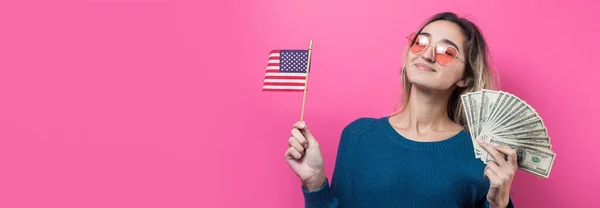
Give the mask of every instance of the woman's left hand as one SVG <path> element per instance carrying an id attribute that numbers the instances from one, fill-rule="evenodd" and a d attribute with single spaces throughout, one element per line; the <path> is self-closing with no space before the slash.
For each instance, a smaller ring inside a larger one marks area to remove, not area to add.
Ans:
<path id="1" fill-rule="evenodd" d="M 484 175 L 490 182 L 490 187 L 487 196 L 487 200 L 491 208 L 492 207 L 507 207 L 509 202 L 509 194 L 512 181 L 518 168 L 516 151 L 504 145 L 494 145 L 481 141 L 483 140 L 478 139 L 478 143 L 493 157 L 495 161 L 489 161 L 484 170 Z M 508 155 L 508 160 L 505 159 L 504 155 Z"/>

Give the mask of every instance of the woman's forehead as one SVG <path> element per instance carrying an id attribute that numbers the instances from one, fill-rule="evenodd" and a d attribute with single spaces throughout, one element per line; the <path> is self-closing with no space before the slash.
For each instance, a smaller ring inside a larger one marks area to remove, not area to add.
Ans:
<path id="1" fill-rule="evenodd" d="M 449 40 L 455 43 L 460 47 L 462 47 L 465 38 L 462 32 L 460 27 L 455 23 L 449 21 L 445 21 L 441 20 L 442 21 L 436 21 L 429 24 L 424 27 L 421 33 L 425 33 L 434 43 L 441 42 L 445 39 Z"/>

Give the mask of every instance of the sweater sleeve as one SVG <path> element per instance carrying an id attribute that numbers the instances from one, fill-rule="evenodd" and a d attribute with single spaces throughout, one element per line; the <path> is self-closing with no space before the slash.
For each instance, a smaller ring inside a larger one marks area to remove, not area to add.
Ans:
<path id="1" fill-rule="evenodd" d="M 359 134 L 367 128 L 373 123 L 374 119 L 370 118 L 360 118 L 355 120 L 349 124 L 343 129 L 338 147 L 336 159 L 333 174 L 331 180 L 331 187 L 329 179 L 326 179 L 325 183 L 318 189 L 313 191 L 308 191 L 302 187 L 302 190 L 305 201 L 305 208 L 335 208 L 340 206 L 340 196 L 343 196 L 345 189 L 340 187 L 346 186 L 347 178 L 349 175 L 348 164 L 352 161 L 348 161 L 349 156 L 352 144 L 357 136 Z"/>
<path id="2" fill-rule="evenodd" d="M 328 178 L 320 189 L 312 191 L 308 191 L 302 187 L 302 190 L 304 195 L 305 203 L 305 208 L 336 208 L 339 206 L 339 202 L 338 198 L 334 195 L 333 191 L 330 189 L 328 180 Z"/>

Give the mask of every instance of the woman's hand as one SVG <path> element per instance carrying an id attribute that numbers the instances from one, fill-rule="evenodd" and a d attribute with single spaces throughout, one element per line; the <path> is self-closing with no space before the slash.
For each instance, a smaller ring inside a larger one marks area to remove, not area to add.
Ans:
<path id="1" fill-rule="evenodd" d="M 296 122 L 291 132 L 291 136 L 288 141 L 288 148 L 285 154 L 285 158 L 291 168 L 300 179 L 304 187 L 308 191 L 318 190 L 325 182 L 326 178 L 324 171 L 323 159 L 319 145 L 312 134 L 306 127 L 305 122 Z"/>
<path id="2" fill-rule="evenodd" d="M 509 202 L 509 194 L 512 181 L 518 168 L 516 151 L 504 145 L 494 145 L 481 141 L 483 140 L 478 139 L 478 143 L 493 157 L 495 161 L 489 161 L 484 170 L 484 175 L 490 182 L 490 187 L 487 196 L 487 200 L 491 208 L 492 207 L 507 207 Z M 508 155 L 508 160 L 506 160 L 503 154 Z"/>

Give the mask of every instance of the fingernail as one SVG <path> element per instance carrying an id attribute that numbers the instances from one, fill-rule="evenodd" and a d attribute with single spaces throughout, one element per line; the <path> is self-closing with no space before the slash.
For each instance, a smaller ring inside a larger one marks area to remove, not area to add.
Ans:
<path id="1" fill-rule="evenodd" d="M 306 126 L 305 121 L 302 121 L 301 125 L 300 123 L 301 128 L 305 128 Z"/>
<path id="2" fill-rule="evenodd" d="M 493 144 L 494 147 L 499 147 L 501 145 L 497 144 Z"/>
<path id="3" fill-rule="evenodd" d="M 480 138 L 475 139 L 480 143 L 482 143 L 484 141 Z"/>

